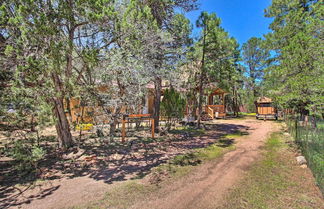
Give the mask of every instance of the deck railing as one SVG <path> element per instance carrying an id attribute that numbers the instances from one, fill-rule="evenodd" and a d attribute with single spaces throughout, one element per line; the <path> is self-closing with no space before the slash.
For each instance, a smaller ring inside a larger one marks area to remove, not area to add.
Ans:
<path id="1" fill-rule="evenodd" d="M 207 105 L 207 109 L 209 108 L 213 109 L 214 113 L 217 112 L 221 113 L 225 113 L 225 109 L 224 105 Z M 206 110 L 207 111 L 208 113 L 208 110 Z"/>
<path id="2" fill-rule="evenodd" d="M 215 115 L 214 114 L 214 109 L 210 107 L 207 107 L 207 112 L 209 116 L 210 116 L 213 120 Z"/>

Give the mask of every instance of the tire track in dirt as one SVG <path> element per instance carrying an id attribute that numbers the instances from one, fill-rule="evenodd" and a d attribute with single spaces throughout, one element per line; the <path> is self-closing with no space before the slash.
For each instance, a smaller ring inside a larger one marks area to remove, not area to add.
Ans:
<path id="1" fill-rule="evenodd" d="M 264 144 L 269 134 L 277 128 L 274 123 L 270 121 L 263 122 L 265 121 L 248 120 L 244 121 L 232 120 L 231 125 L 233 123 L 250 127 L 249 135 L 239 138 L 236 143 L 236 148 L 235 150 L 225 154 L 221 160 L 217 160 L 206 163 L 200 166 L 190 175 L 162 189 L 162 194 L 154 195 L 152 194 L 149 201 L 138 203 L 131 208 L 181 209 L 216 208 L 221 204 L 224 196 L 236 182 L 244 176 L 245 172 L 261 155 L 261 148 Z"/>

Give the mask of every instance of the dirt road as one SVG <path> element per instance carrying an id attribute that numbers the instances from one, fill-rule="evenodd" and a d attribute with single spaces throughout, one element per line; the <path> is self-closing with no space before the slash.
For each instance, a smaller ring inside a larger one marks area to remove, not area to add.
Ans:
<path id="1" fill-rule="evenodd" d="M 133 206 L 133 208 L 180 209 L 216 208 L 222 203 L 222 199 L 226 193 L 244 174 L 251 164 L 259 158 L 261 153 L 261 148 L 270 132 L 274 131 L 276 127 L 274 123 L 269 121 L 243 120 L 245 121 L 236 120 L 231 121 L 221 121 L 224 123 L 228 123 L 247 126 L 249 127 L 249 135 L 239 138 L 236 143 L 236 150 L 225 154 L 221 161 L 213 161 L 202 165 L 194 172 L 186 178 L 172 184 L 163 189 L 163 195 L 144 203 L 139 203 Z"/>
<path id="2" fill-rule="evenodd" d="M 149 201 L 139 202 L 131 208 L 165 208 L 175 209 L 200 208 L 214 208 L 222 203 L 222 199 L 226 193 L 244 174 L 251 164 L 259 158 L 261 153 L 261 149 L 269 133 L 276 129 L 276 125 L 270 121 L 259 121 L 252 119 L 245 120 L 216 120 L 216 127 L 229 127 L 227 131 L 233 127 L 239 127 L 244 131 L 248 131 L 248 135 L 240 137 L 234 140 L 236 149 L 226 154 L 220 159 L 205 163 L 196 167 L 193 172 L 186 176 L 159 190 L 159 194 L 153 194 L 148 197 Z M 42 184 L 42 188 L 37 189 L 17 195 L 17 201 L 20 199 L 27 200 L 24 202 L 20 201 L 18 205 L 15 200 L 11 205 L 15 208 L 62 208 L 76 206 L 81 206 L 90 202 L 100 200 L 105 192 L 112 188 L 116 184 L 108 184 L 101 180 L 96 180 L 87 176 L 82 177 L 50 181 L 48 184 Z M 210 130 L 210 137 L 216 137 L 216 131 Z M 22 199 L 21 196 L 27 196 Z"/>

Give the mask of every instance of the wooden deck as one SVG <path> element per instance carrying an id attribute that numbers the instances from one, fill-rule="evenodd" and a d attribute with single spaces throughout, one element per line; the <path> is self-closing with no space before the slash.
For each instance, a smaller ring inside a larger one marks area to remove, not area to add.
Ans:
<path id="1" fill-rule="evenodd" d="M 206 113 L 212 118 L 214 119 L 215 118 L 224 118 L 226 116 L 225 107 L 224 105 L 206 105 L 205 108 Z"/>

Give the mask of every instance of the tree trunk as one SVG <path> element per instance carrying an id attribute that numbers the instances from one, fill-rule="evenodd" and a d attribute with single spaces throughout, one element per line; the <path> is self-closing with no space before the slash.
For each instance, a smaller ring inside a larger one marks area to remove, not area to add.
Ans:
<path id="1" fill-rule="evenodd" d="M 312 126 L 315 130 L 317 127 L 316 116 L 314 113 L 311 119 L 312 123 Z M 313 112 L 317 112 L 316 109 L 318 108 L 314 107 L 312 109 Z"/>
<path id="2" fill-rule="evenodd" d="M 201 122 L 202 109 L 203 91 L 203 82 L 205 75 L 204 64 L 205 66 L 205 49 L 206 35 L 207 29 L 205 25 L 204 29 L 203 44 L 202 59 L 201 66 L 201 70 L 199 82 L 199 92 L 198 109 L 198 114 L 197 123 L 197 127 L 200 128 Z"/>
<path id="3" fill-rule="evenodd" d="M 73 86 L 70 85 L 70 80 L 72 76 L 73 62 L 73 55 L 72 57 L 73 51 L 73 47 L 74 35 L 76 27 L 75 26 L 75 22 L 73 14 L 73 9 L 74 7 L 73 0 L 68 0 L 69 7 L 71 16 L 70 17 L 70 24 L 68 28 L 68 46 L 66 54 L 66 65 L 65 78 L 65 82 L 68 86 L 69 85 L 68 91 L 66 96 L 65 99 L 67 110 L 68 117 L 69 121 L 72 121 L 72 117 L 70 105 L 70 101 L 71 93 Z"/>
<path id="4" fill-rule="evenodd" d="M 109 133 L 110 141 L 112 142 L 114 140 L 115 134 L 116 129 L 117 119 L 116 117 L 112 117 L 109 123 L 110 128 Z"/>
<path id="5" fill-rule="evenodd" d="M 67 148 L 72 146 L 73 142 L 72 135 L 71 135 L 69 123 L 65 114 L 63 104 L 63 100 L 64 99 L 55 97 L 54 99 L 53 97 L 54 107 L 54 114 L 56 118 L 56 129 L 58 137 L 59 145 L 59 147 L 62 147 Z"/>
<path id="6" fill-rule="evenodd" d="M 122 108 L 121 106 L 117 106 L 115 109 L 114 113 L 113 114 L 110 119 L 109 124 L 110 128 L 109 133 L 110 141 L 112 142 L 114 139 L 116 130 L 116 126 L 118 121 L 118 117 L 120 113 Z"/>
<path id="7" fill-rule="evenodd" d="M 155 88 L 154 91 L 154 115 L 153 113 L 154 122 L 155 132 L 158 132 L 159 128 L 160 109 L 161 92 L 162 90 L 162 81 L 160 77 L 156 77 L 154 83 Z"/>
<path id="8" fill-rule="evenodd" d="M 199 128 L 200 128 L 201 122 L 202 108 L 203 92 L 203 76 L 201 75 L 200 77 L 199 90 L 198 108 L 197 126 Z M 200 73 L 202 74 L 202 72 Z"/>
<path id="9" fill-rule="evenodd" d="M 234 95 L 234 99 L 235 103 L 234 101 L 235 105 L 235 116 L 238 117 L 239 113 L 239 107 L 238 100 L 238 96 L 236 86 L 235 88 Z"/>
<path id="10" fill-rule="evenodd" d="M 62 83 L 57 73 L 52 73 L 52 76 L 53 82 L 55 86 L 56 94 L 61 96 L 57 96 L 52 99 L 54 107 L 53 110 L 54 115 L 56 119 L 56 127 L 58 138 L 59 143 L 59 147 L 63 147 L 66 148 L 71 147 L 73 143 L 73 139 L 70 130 L 69 122 L 68 121 L 64 110 L 64 106 L 63 102 L 64 94 Z"/>
<path id="11" fill-rule="evenodd" d="M 311 118 L 312 124 L 312 126 L 315 130 L 317 127 L 316 117 L 314 114 L 313 117 Z"/>
<path id="12" fill-rule="evenodd" d="M 31 115 L 30 129 L 31 132 L 36 132 L 35 125 L 35 121 L 34 114 Z"/>
<path id="13" fill-rule="evenodd" d="M 232 109 L 235 117 L 236 115 L 236 110 L 235 95 L 235 88 L 234 86 L 232 92 L 233 96 L 232 101 L 232 105 L 233 109 Z"/>

